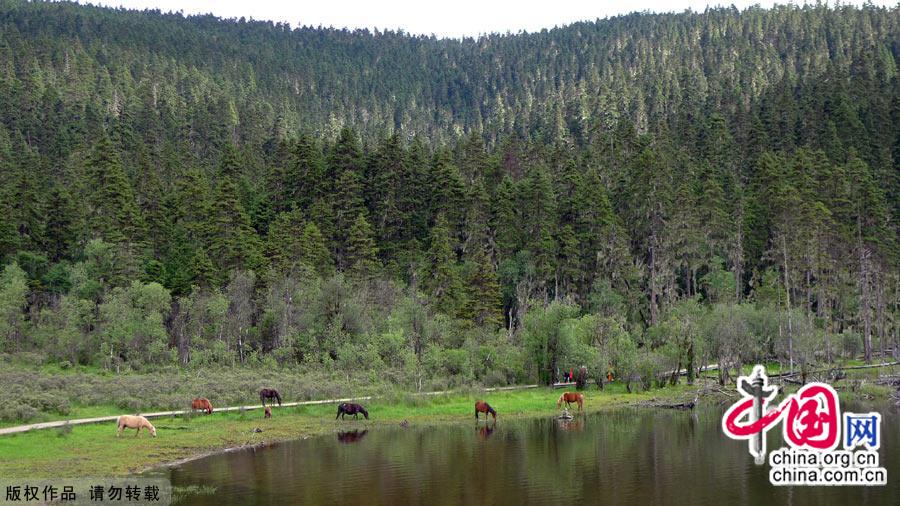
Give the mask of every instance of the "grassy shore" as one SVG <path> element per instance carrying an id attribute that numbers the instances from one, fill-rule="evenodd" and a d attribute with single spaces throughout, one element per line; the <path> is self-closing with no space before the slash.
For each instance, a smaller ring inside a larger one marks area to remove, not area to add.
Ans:
<path id="1" fill-rule="evenodd" d="M 406 420 L 411 424 L 458 422 L 472 422 L 474 400 L 483 397 L 498 411 L 501 420 L 550 414 L 556 411 L 555 402 L 562 390 L 534 389 L 485 393 L 475 391 L 436 396 L 405 395 L 374 400 L 366 404 L 372 418 L 368 421 L 334 421 L 335 405 L 323 405 L 275 408 L 271 419 L 263 419 L 261 410 L 154 419 L 159 436 L 153 439 L 147 433 L 135 438 L 133 430 L 117 439 L 115 423 L 91 424 L 35 431 L 0 437 L 0 475 L 9 478 L 111 476 L 126 475 L 171 462 L 229 448 L 251 445 L 261 445 L 334 432 L 352 427 L 390 425 Z M 585 412 L 657 399 L 681 400 L 692 398 L 696 389 L 685 385 L 628 394 L 621 385 L 610 385 L 604 392 L 593 390 L 586 392 Z M 258 426 L 262 433 L 252 432 Z"/>
<path id="2" fill-rule="evenodd" d="M 110 422 L 32 431 L 0 437 L 0 476 L 14 478 L 120 476 L 207 453 L 249 445 L 259 445 L 329 433 L 353 427 L 391 425 L 407 419 L 411 424 L 470 422 L 473 416 L 473 401 L 484 397 L 500 414 L 500 419 L 547 415 L 556 411 L 555 401 L 562 391 L 548 388 L 492 392 L 474 389 L 445 395 L 426 396 L 388 391 L 383 386 L 364 393 L 378 395 L 376 399 L 365 403 L 371 414 L 370 421 L 334 421 L 335 404 L 275 408 L 273 419 L 263 420 L 261 410 L 153 419 L 160 437 L 134 437 L 133 430 L 120 438 L 115 438 L 115 424 Z M 718 388 L 712 371 L 695 386 L 680 385 L 628 393 L 620 382 L 609 384 L 602 393 L 592 385 L 586 392 L 585 410 L 589 412 L 632 404 L 653 405 L 653 401 L 680 402 L 693 399 L 697 392 L 721 392 L 720 402 L 734 401 L 734 384 Z M 877 369 L 848 370 L 846 378 L 832 383 L 839 392 L 842 401 L 885 402 L 894 388 L 876 385 L 873 380 L 880 374 L 897 373 L 897 366 Z M 83 404 L 74 399 L 66 414 L 42 413 L 37 421 L 106 416 L 138 411 L 149 412 L 184 407 L 175 402 L 167 403 L 165 395 L 189 398 L 185 392 L 168 392 L 146 398 L 162 400 L 137 409 L 119 402 L 112 404 Z M 56 396 L 92 401 L 87 387 L 107 388 L 103 382 L 90 383 L 91 375 L 82 375 L 75 381 L 60 381 Z M 284 400 L 309 400 L 307 380 L 298 380 L 294 386 L 284 378 L 274 376 L 295 393 Z M 147 384 L 149 375 L 130 378 L 113 378 L 110 382 L 128 392 L 138 391 L 137 387 Z M 217 388 L 230 392 L 238 382 L 249 383 L 240 390 L 253 392 L 249 380 L 228 370 L 220 375 L 233 383 Z M 188 376 L 170 378 L 164 386 L 189 391 L 199 387 L 191 384 Z M 332 387 L 323 394 L 330 398 L 364 394 L 355 385 L 350 392 L 344 387 Z M 258 398 L 232 398 L 232 405 L 256 403 Z M 59 376 L 44 374 L 36 378 L 44 383 Z M 2 426 L 21 425 L 25 420 L 4 422 Z M 796 385 L 786 385 L 786 392 L 796 391 Z M 15 386 L 25 381 L 18 375 Z M 778 368 L 768 365 L 770 374 Z M 111 393 L 98 397 L 110 399 Z M 110 393 L 119 391 L 109 386 Z"/>

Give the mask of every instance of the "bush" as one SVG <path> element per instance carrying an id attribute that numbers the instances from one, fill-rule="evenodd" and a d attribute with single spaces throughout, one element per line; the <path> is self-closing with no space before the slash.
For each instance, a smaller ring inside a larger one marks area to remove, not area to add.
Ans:
<path id="1" fill-rule="evenodd" d="M 9 401 L 0 404 L 0 420 L 11 422 L 26 422 L 35 418 L 39 414 L 38 410 L 29 405 L 19 402 Z"/>

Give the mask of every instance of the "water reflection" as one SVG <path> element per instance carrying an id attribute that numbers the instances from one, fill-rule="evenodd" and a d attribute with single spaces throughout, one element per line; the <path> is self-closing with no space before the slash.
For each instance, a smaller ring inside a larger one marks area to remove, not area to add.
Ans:
<path id="1" fill-rule="evenodd" d="M 193 496 L 188 503 L 221 506 L 229 504 L 450 504 L 757 504 L 831 504 L 900 505 L 900 417 L 896 411 L 874 407 L 857 411 L 879 410 L 883 413 L 881 462 L 888 472 L 888 484 L 883 487 L 773 487 L 769 482 L 769 466 L 755 466 L 743 443 L 727 439 L 721 432 L 721 407 L 710 407 L 691 412 L 632 409 L 579 416 L 567 422 L 551 417 L 475 425 L 476 437 L 472 437 L 471 422 L 431 426 L 417 424 L 405 429 L 394 425 L 340 433 L 337 437 L 312 438 L 254 451 L 232 452 L 187 463 L 169 471 L 174 486 L 209 485 L 217 488 L 215 496 Z M 781 447 L 780 435 L 770 431 L 769 448 Z M 354 486 L 334 486 L 336 477 Z"/>
<path id="2" fill-rule="evenodd" d="M 342 443 L 355 443 L 361 440 L 370 430 L 366 429 L 361 431 L 357 429 L 356 430 L 350 431 L 338 432 L 337 437 L 338 441 Z"/>
<path id="3" fill-rule="evenodd" d="M 489 425 L 487 424 L 480 426 L 476 425 L 476 431 L 481 439 L 486 439 L 490 437 L 493 433 L 496 426 L 496 422 Z"/>
<path id="4" fill-rule="evenodd" d="M 572 419 L 568 419 L 558 418 L 557 421 L 559 428 L 565 431 L 573 431 L 580 432 L 584 430 L 585 424 L 585 416 L 577 416 Z"/>

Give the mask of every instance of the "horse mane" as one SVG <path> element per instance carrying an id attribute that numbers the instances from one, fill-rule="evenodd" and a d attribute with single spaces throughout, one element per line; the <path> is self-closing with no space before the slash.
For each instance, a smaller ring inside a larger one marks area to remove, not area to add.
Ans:
<path id="1" fill-rule="evenodd" d="M 496 411 L 486 402 L 485 401 L 485 405 L 487 408 L 489 413 L 496 415 Z"/>
<path id="2" fill-rule="evenodd" d="M 279 404 L 281 403 L 281 397 L 278 391 L 274 389 L 272 389 L 272 391 L 274 394 Z"/>

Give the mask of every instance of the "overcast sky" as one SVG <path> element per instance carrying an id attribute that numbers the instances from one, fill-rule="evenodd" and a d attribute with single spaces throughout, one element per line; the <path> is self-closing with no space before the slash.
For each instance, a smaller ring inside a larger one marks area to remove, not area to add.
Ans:
<path id="1" fill-rule="evenodd" d="M 211 0 L 80 0 L 80 2 L 137 9 L 156 8 L 162 11 L 181 11 L 185 14 L 209 13 L 226 18 L 242 17 L 291 23 L 294 27 L 303 25 L 357 28 L 402 29 L 409 33 L 450 37 L 473 36 L 494 32 L 504 33 L 524 30 L 530 32 L 578 21 L 589 20 L 637 11 L 669 12 L 690 9 L 698 11 L 709 5 L 734 5 L 740 8 L 755 4 L 771 7 L 774 1 L 633 0 L 598 0 L 590 1 L 540 0 L 445 0 L 438 2 L 407 0 L 378 1 L 374 0 L 342 0 L 336 1 L 310 0 Z M 894 5 L 896 1 L 874 0 L 875 5 Z M 860 0 L 841 2 L 845 4 L 862 4 Z"/>

